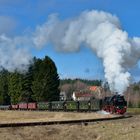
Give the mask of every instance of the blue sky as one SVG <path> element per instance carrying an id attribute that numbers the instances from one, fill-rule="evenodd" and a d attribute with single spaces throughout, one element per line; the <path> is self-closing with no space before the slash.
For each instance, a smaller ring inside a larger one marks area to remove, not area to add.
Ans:
<path id="1" fill-rule="evenodd" d="M 139 10 L 140 1 L 138 0 L 99 0 L 0 0 L 0 34 L 6 34 L 10 36 L 14 36 L 21 35 L 30 31 L 34 31 L 37 25 L 40 25 L 47 21 L 49 15 L 53 13 L 58 13 L 60 18 L 63 20 L 67 18 L 71 18 L 79 15 L 82 11 L 87 10 L 93 10 L 93 9 L 106 11 L 116 15 L 120 19 L 123 29 L 127 31 L 130 37 L 136 36 L 140 36 L 140 8 Z M 90 79 L 103 78 L 103 70 L 102 63 L 89 48 L 82 47 L 82 48 L 79 52 L 71 53 L 59 53 L 55 51 L 51 45 L 47 45 L 49 46 L 44 49 L 39 51 L 32 50 L 31 54 L 41 58 L 46 55 L 50 56 L 56 64 L 60 77 L 71 78 L 75 78 L 77 77 Z M 134 77 L 139 77 L 139 69 L 131 71 Z M 139 80 L 138 78 L 135 79 Z"/>

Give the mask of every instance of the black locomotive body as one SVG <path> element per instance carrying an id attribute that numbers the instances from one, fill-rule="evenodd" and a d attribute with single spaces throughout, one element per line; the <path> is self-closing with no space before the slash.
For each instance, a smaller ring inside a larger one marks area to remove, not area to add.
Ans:
<path id="1" fill-rule="evenodd" d="M 105 97 L 102 101 L 102 110 L 104 110 L 111 113 L 124 114 L 126 111 L 127 107 L 127 103 L 125 99 L 124 100 L 124 96 L 120 95 L 116 95 L 109 97 Z"/>

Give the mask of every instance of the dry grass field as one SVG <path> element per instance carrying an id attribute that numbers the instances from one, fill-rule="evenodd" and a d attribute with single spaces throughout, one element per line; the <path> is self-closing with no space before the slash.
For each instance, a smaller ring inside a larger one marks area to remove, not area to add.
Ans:
<path id="1" fill-rule="evenodd" d="M 53 121 L 66 120 L 70 120 L 77 119 L 75 120 L 82 119 L 91 119 L 102 118 L 107 117 L 107 118 L 116 116 L 114 115 L 109 115 L 111 114 L 105 115 L 103 115 L 98 113 L 92 112 L 94 113 L 85 113 L 69 112 L 54 112 L 38 111 L 2 111 L 1 109 L 0 114 L 0 123 L 8 123 L 25 122 L 38 122 L 43 121 L 41 122 L 48 121 Z"/>
<path id="2" fill-rule="evenodd" d="M 8 128 L 0 128 L 0 140 L 140 140 L 140 115 L 134 115 L 130 118 L 129 118 L 118 120 L 109 121 L 101 122 L 97 122 L 85 124 L 73 125 L 61 125 L 41 126 L 28 127 Z M 73 119 L 76 115 L 78 119 L 85 117 L 90 116 L 89 114 L 81 113 L 71 113 L 67 113 L 70 115 L 64 115 L 66 118 L 71 116 L 71 114 Z M 58 115 L 62 115 L 61 118 L 63 115 L 59 111 Z M 54 113 L 56 112 L 51 112 L 50 117 Z M 95 117 L 94 114 L 91 113 L 92 117 Z M 33 112 L 33 116 L 34 115 L 38 112 Z M 105 117 L 107 115 L 101 115 Z M 43 114 L 44 112 L 39 112 Z M 17 116 L 19 115 L 18 113 Z"/>

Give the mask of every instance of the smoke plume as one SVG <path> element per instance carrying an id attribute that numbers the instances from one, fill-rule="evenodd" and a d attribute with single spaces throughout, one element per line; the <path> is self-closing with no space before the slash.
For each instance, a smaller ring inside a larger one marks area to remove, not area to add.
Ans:
<path id="1" fill-rule="evenodd" d="M 34 32 L 29 36 L 25 35 L 24 36 L 11 38 L 5 35 L 0 35 L 0 68 L 4 68 L 10 71 L 18 70 L 19 71 L 26 71 L 28 67 L 32 60 L 32 58 L 29 50 L 33 47 L 41 49 L 43 47 L 47 46 L 48 43 L 52 43 L 57 51 L 70 52 L 79 51 L 81 44 L 91 48 L 95 52 L 98 57 L 102 59 L 103 64 L 104 68 L 105 77 L 109 84 L 112 91 L 121 94 L 126 90 L 130 83 L 131 76 L 129 72 L 130 68 L 137 64 L 137 63 L 140 58 L 140 38 L 136 37 L 132 38 L 129 38 L 127 32 L 122 30 L 119 19 L 115 16 L 105 12 L 93 10 L 94 11 L 85 11 L 81 13 L 78 17 L 73 18 L 62 21 L 58 18 L 57 14 L 50 15 L 48 21 L 42 25 L 38 26 Z"/>
<path id="2" fill-rule="evenodd" d="M 41 48 L 47 44 L 51 42 L 53 44 L 57 51 L 71 52 L 80 50 L 80 46 L 84 43 L 86 46 L 91 48 L 95 52 L 98 57 L 102 59 L 103 65 L 104 67 L 105 77 L 109 84 L 112 91 L 121 94 L 126 90 L 130 83 L 131 76 L 128 70 L 137 63 L 140 57 L 140 38 L 135 37 L 133 38 L 129 38 L 127 32 L 123 31 L 121 27 L 119 19 L 115 16 L 105 12 L 92 10 L 94 11 L 85 11 L 81 13 L 81 15 L 72 19 L 68 19 L 63 21 L 59 20 L 58 16 L 56 14 L 50 15 L 49 19 L 46 23 L 42 25 L 37 27 L 35 32 L 32 38 L 34 44 L 37 48 Z"/>
<path id="3" fill-rule="evenodd" d="M 14 72 L 16 70 L 23 73 L 24 71 L 25 73 L 28 69 L 29 64 L 32 62 L 32 57 L 30 53 L 29 53 L 27 48 L 25 46 L 30 44 L 28 38 L 24 37 L 20 37 L 10 38 L 5 35 L 0 35 L 0 70 L 4 69 L 3 68 L 11 72 Z"/>

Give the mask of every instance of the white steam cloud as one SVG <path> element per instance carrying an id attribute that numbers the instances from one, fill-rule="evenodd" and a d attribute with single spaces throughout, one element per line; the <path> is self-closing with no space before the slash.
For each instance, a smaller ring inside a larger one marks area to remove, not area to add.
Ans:
<path id="1" fill-rule="evenodd" d="M 105 12 L 101 12 L 93 10 L 94 11 L 88 11 L 82 12 L 80 16 L 75 18 L 62 21 L 58 19 L 57 15 L 51 15 L 46 23 L 41 26 L 38 26 L 33 36 L 33 43 L 39 48 L 41 48 L 50 42 L 54 44 L 56 50 L 60 51 L 69 52 L 78 51 L 82 43 L 86 44 L 86 46 L 91 48 L 103 62 L 105 77 L 109 84 L 112 91 L 122 94 L 130 84 L 130 80 L 131 76 L 128 70 L 137 63 L 140 57 L 140 38 L 129 38 L 127 32 L 123 31 L 121 28 L 119 19 L 115 16 Z"/>
<path id="2" fill-rule="evenodd" d="M 102 59 L 103 65 L 104 67 L 105 77 L 109 84 L 112 91 L 122 94 L 130 84 L 130 80 L 131 76 L 128 71 L 132 66 L 136 65 L 140 57 L 140 38 L 135 37 L 133 38 L 129 38 L 127 32 L 123 31 L 121 27 L 119 19 L 115 16 L 105 12 L 92 10 L 94 11 L 86 11 L 82 12 L 79 16 L 72 19 L 65 20 L 63 21 L 59 20 L 56 14 L 50 15 L 49 19 L 46 23 L 42 25 L 37 27 L 34 33 L 30 36 L 25 36 L 10 38 L 4 35 L 0 35 L 0 64 L 1 68 L 4 68 L 10 71 L 14 71 L 15 69 L 19 71 L 23 71 L 27 70 L 28 66 L 32 60 L 32 58 L 29 52 L 27 47 L 32 47 L 41 48 L 47 45 L 47 43 L 52 43 L 54 47 L 55 47 L 57 51 L 71 52 L 80 50 L 80 46 L 84 43 L 88 47 L 89 47 L 95 52 L 98 57 Z"/>
<path id="3" fill-rule="evenodd" d="M 30 53 L 28 51 L 24 45 L 30 44 L 27 38 L 25 37 L 20 37 L 10 38 L 4 35 L 0 35 L 0 70 L 4 69 L 3 68 L 11 72 L 14 72 L 16 70 L 23 73 L 24 72 L 26 72 L 30 63 L 32 62 L 32 58 Z"/>

